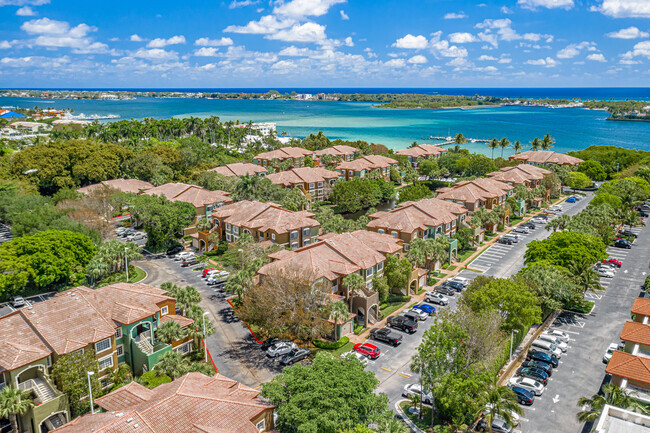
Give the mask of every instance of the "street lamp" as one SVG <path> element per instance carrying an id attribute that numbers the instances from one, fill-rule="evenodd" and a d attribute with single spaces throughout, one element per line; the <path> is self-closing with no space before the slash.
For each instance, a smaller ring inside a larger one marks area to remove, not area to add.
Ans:
<path id="1" fill-rule="evenodd" d="M 205 361 L 207 364 L 207 347 L 205 337 L 206 339 L 206 325 L 205 327 L 206 316 L 210 313 L 208 312 L 204 312 L 203 315 L 203 321 L 202 319 L 203 325 L 203 340 L 205 357 Z"/>
<path id="2" fill-rule="evenodd" d="M 511 338 L 510 351 L 510 355 L 509 360 L 511 363 L 512 359 L 513 343 L 514 335 L 515 333 L 519 333 L 519 331 L 513 329 L 511 333 Z"/>
<path id="3" fill-rule="evenodd" d="M 23 174 L 26 175 L 32 174 L 38 172 L 38 169 L 29 169 L 25 171 L 24 170 Z"/>
<path id="4" fill-rule="evenodd" d="M 129 277 L 128 260 L 127 255 L 128 247 L 126 247 L 124 248 L 125 252 L 125 256 L 126 274 L 126 281 L 128 284 Z"/>
<path id="5" fill-rule="evenodd" d="M 94 373 L 93 371 L 88 371 L 87 374 L 88 382 L 89 394 L 90 402 L 91 414 L 94 414 L 94 409 L 92 392 L 91 381 L 91 376 L 95 374 Z"/>

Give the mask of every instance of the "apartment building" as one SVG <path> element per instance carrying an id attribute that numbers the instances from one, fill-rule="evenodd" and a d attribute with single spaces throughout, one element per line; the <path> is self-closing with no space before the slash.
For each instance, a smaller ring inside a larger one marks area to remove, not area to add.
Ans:
<path id="1" fill-rule="evenodd" d="M 215 172 L 224 176 L 231 177 L 256 176 L 264 176 L 268 173 L 266 169 L 258 165 L 250 163 L 243 163 L 239 162 L 239 163 L 228 164 L 223 166 L 213 168 L 207 171 Z"/>
<path id="2" fill-rule="evenodd" d="M 511 160 L 516 160 L 526 162 L 524 163 L 539 166 L 555 164 L 559 165 L 576 166 L 584 160 L 568 155 L 551 151 L 532 151 L 532 150 L 513 155 L 508 158 Z"/>
<path id="3" fill-rule="evenodd" d="M 340 177 L 340 173 L 319 167 L 301 167 L 271 174 L 267 176 L 270 181 L 285 188 L 298 188 L 305 194 L 310 202 L 317 201 L 322 201 L 327 199 L 335 183 Z"/>
<path id="4" fill-rule="evenodd" d="M 492 209 L 496 206 L 503 206 L 507 198 L 513 194 L 514 187 L 506 183 L 489 178 L 478 178 L 473 180 L 459 182 L 452 187 L 442 188 L 438 189 L 439 194 L 437 196 L 438 199 L 451 201 L 466 207 L 471 212 L 478 210 L 480 208 Z"/>
<path id="5" fill-rule="evenodd" d="M 103 181 L 77 189 L 77 192 L 84 194 L 88 194 L 99 188 L 110 188 L 127 193 L 139 194 L 146 190 L 150 189 L 154 187 L 151 183 L 135 179 L 115 179 Z"/>
<path id="6" fill-rule="evenodd" d="M 410 162 L 415 169 L 419 162 L 424 159 L 436 159 L 440 157 L 447 150 L 441 147 L 429 144 L 421 144 L 406 149 L 402 149 L 395 151 L 395 154 L 400 155 L 407 156 Z"/>
<path id="7" fill-rule="evenodd" d="M 300 167 L 304 166 L 304 158 L 308 156 L 312 156 L 314 152 L 298 147 L 284 147 L 270 151 L 261 153 L 255 156 L 253 160 L 254 164 L 264 167 L 270 167 L 277 168 L 276 165 L 287 161 L 294 167 Z"/>
<path id="8" fill-rule="evenodd" d="M 342 176 L 346 180 L 350 180 L 355 177 L 363 178 L 366 175 L 374 171 L 378 171 L 386 181 L 390 180 L 390 168 L 398 168 L 398 161 L 381 155 L 368 155 L 354 160 L 341 162 L 336 169 Z"/>
<path id="9" fill-rule="evenodd" d="M 241 201 L 220 208 L 212 213 L 215 226 L 214 230 L 218 231 L 222 239 L 234 243 L 243 234 L 249 234 L 257 242 L 269 241 L 285 247 L 294 249 L 314 243 L 319 233 L 320 223 L 312 218 L 314 214 L 307 211 L 294 212 L 287 210 L 276 204 L 253 201 Z"/>
<path id="10" fill-rule="evenodd" d="M 337 145 L 325 149 L 314 151 L 314 161 L 322 164 L 320 161 L 324 155 L 330 155 L 337 158 L 341 161 L 353 161 L 358 151 L 358 149 L 354 147 L 345 145 Z"/>

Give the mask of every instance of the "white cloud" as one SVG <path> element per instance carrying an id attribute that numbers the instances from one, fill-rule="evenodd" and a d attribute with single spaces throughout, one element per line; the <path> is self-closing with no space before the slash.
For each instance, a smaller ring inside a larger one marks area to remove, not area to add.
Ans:
<path id="1" fill-rule="evenodd" d="M 477 71 L 489 73 L 493 73 L 498 72 L 498 68 L 497 68 L 494 66 L 488 66 L 484 67 L 481 67 L 475 68 Z"/>
<path id="2" fill-rule="evenodd" d="M 405 49 L 422 49 L 427 47 L 428 42 L 426 38 L 421 35 L 415 36 L 408 34 L 402 38 L 396 40 L 396 42 L 392 44 L 393 47 Z"/>
<path id="3" fill-rule="evenodd" d="M 348 47 L 353 47 L 354 45 L 354 43 L 351 37 L 349 36 L 347 37 L 346 37 L 344 41 L 344 45 Z"/>
<path id="4" fill-rule="evenodd" d="M 540 7 L 551 9 L 557 8 L 570 9 L 574 6 L 574 0 L 518 0 L 517 4 L 521 7 L 527 9 L 535 10 Z"/>
<path id="5" fill-rule="evenodd" d="M 31 7 L 27 6 L 23 6 L 16 11 L 16 15 L 19 16 L 36 16 L 37 14 Z"/>
<path id="6" fill-rule="evenodd" d="M 648 32 L 640 31 L 637 27 L 631 26 L 632 27 L 625 28 L 615 32 L 610 32 L 605 35 L 610 38 L 627 39 L 647 38 L 650 34 Z"/>
<path id="7" fill-rule="evenodd" d="M 604 62 L 603 63 L 607 61 L 602 53 L 592 53 L 585 58 L 588 60 L 600 62 Z"/>
<path id="8" fill-rule="evenodd" d="M 622 55 L 623 60 L 631 60 L 635 57 L 645 57 L 650 59 L 650 41 L 643 41 L 635 44 L 632 51 L 629 51 Z"/>
<path id="9" fill-rule="evenodd" d="M 226 46 L 233 45 L 233 40 L 227 37 L 223 37 L 219 39 L 210 39 L 205 37 L 195 40 L 194 44 L 198 46 L 211 47 Z"/>
<path id="10" fill-rule="evenodd" d="M 512 61 L 512 59 L 508 57 L 504 57 L 502 54 L 502 56 L 498 61 L 498 63 L 503 64 L 510 64 Z"/>
<path id="11" fill-rule="evenodd" d="M 218 48 L 210 47 L 203 47 L 199 49 L 194 51 L 194 56 L 203 57 L 212 57 L 216 56 L 218 52 Z"/>
<path id="12" fill-rule="evenodd" d="M 150 41 L 147 45 L 147 47 L 152 48 L 162 48 L 169 45 L 184 44 L 186 43 L 186 38 L 182 35 L 177 35 L 168 39 L 162 38 L 157 38 Z"/>
<path id="13" fill-rule="evenodd" d="M 326 14 L 331 6 L 337 4 L 346 2 L 346 0 L 292 0 L 288 2 L 282 2 L 273 9 L 274 14 L 291 17 L 298 19 L 310 16 L 321 16 Z"/>
<path id="14" fill-rule="evenodd" d="M 595 51 L 595 42 L 590 42 L 584 41 L 576 44 L 571 44 L 561 50 L 557 52 L 557 57 L 561 59 L 567 59 L 572 58 L 580 54 L 581 50 L 586 49 L 589 51 Z"/>
<path id="15" fill-rule="evenodd" d="M 524 63 L 526 64 L 539 66 L 552 67 L 556 66 L 559 62 L 558 62 L 554 59 L 550 57 L 545 57 L 547 58 L 542 58 L 534 60 L 528 60 Z"/>
<path id="16" fill-rule="evenodd" d="M 512 14 L 513 12 L 513 10 L 504 5 L 504 6 L 501 7 L 501 12 L 505 14 Z"/>
<path id="17" fill-rule="evenodd" d="M 449 35 L 449 41 L 452 43 L 465 43 L 476 42 L 480 39 L 477 38 L 473 35 L 469 33 L 465 32 L 460 32 L 456 33 L 453 33 Z"/>
<path id="18" fill-rule="evenodd" d="M 231 25 L 225 28 L 224 32 L 247 34 L 268 34 L 275 33 L 276 31 L 290 27 L 297 22 L 291 18 L 283 18 L 279 19 L 272 15 L 267 15 L 262 17 L 257 21 L 250 21 L 246 26 L 239 26 Z"/>
<path id="19" fill-rule="evenodd" d="M 254 5 L 260 3 L 260 0 L 234 0 L 229 4 L 229 8 L 232 9 L 246 7 L 252 5 Z"/>
<path id="20" fill-rule="evenodd" d="M 348 15 L 346 14 L 344 10 L 340 10 L 340 15 L 342 20 L 348 20 L 350 19 Z"/>
<path id="21" fill-rule="evenodd" d="M 140 48 L 135 52 L 130 55 L 133 57 L 146 59 L 153 60 L 169 60 L 178 58 L 178 54 L 173 51 L 167 51 L 163 49 L 159 48 L 148 49 L 144 48 Z"/>
<path id="22" fill-rule="evenodd" d="M 0 49 L 7 49 L 11 48 L 12 44 L 10 42 L 6 40 L 2 40 L 1 42 L 0 40 Z"/>
<path id="23" fill-rule="evenodd" d="M 496 40 L 493 36 L 491 38 L 491 31 L 495 30 L 500 39 L 505 41 L 526 40 L 535 42 L 544 39 L 548 42 L 552 41 L 554 37 L 552 35 L 532 33 L 518 34 L 512 27 L 512 21 L 508 18 L 504 18 L 502 19 L 487 19 L 482 22 L 475 25 L 475 28 L 484 29 L 486 30 L 478 35 L 480 39 L 488 42 L 495 47 L 497 47 Z"/>
<path id="24" fill-rule="evenodd" d="M 88 37 L 89 33 L 97 31 L 97 28 L 83 23 L 71 28 L 68 22 L 62 21 L 52 20 L 48 18 L 42 18 L 25 22 L 21 27 L 26 33 L 37 36 L 29 42 L 35 45 L 53 48 L 72 48 L 76 54 L 117 54 L 117 52 L 109 49 L 108 45 L 98 42 L 94 42 L 92 38 Z"/>
<path id="25" fill-rule="evenodd" d="M 27 5 L 38 6 L 50 3 L 50 0 L 0 0 L 0 7 L 5 6 L 23 6 Z"/>
<path id="26" fill-rule="evenodd" d="M 145 39 L 136 34 L 132 34 L 130 37 L 130 41 L 135 42 L 142 42 L 147 40 Z"/>
<path id="27" fill-rule="evenodd" d="M 278 54 L 279 56 L 296 57 L 310 57 L 315 55 L 317 52 L 308 48 L 298 48 L 292 45 L 288 47 L 281 50 Z"/>
<path id="28" fill-rule="evenodd" d="M 412 57 L 408 60 L 408 63 L 415 64 L 423 64 L 427 62 L 427 58 L 425 56 L 421 55 L 417 55 Z"/>
<path id="29" fill-rule="evenodd" d="M 289 29 L 281 30 L 273 34 L 266 36 L 267 39 L 280 40 L 290 42 L 321 42 L 326 40 L 325 30 L 325 26 L 310 22 L 300 25 L 297 24 Z"/>
<path id="30" fill-rule="evenodd" d="M 592 6 L 590 10 L 600 12 L 608 16 L 616 18 L 650 18 L 650 2 L 647 0 L 603 0 L 601 6 Z"/>
<path id="31" fill-rule="evenodd" d="M 286 74 L 294 71 L 297 69 L 297 65 L 292 61 L 288 60 L 282 60 L 275 63 L 271 66 L 271 70 L 275 72 L 276 73 L 282 74 Z"/>
<path id="32" fill-rule="evenodd" d="M 53 58 L 38 56 L 29 56 L 25 57 L 7 57 L 0 59 L 0 65 L 8 67 L 15 67 L 20 68 L 31 67 L 35 67 L 43 69 L 49 69 L 54 67 L 58 68 L 66 65 L 70 63 L 70 58 L 67 56 L 57 58 Z"/>
<path id="33" fill-rule="evenodd" d="M 444 19 L 460 19 L 467 18 L 467 15 L 463 12 L 455 13 L 451 12 L 453 13 L 448 13 L 444 15 Z"/>
<path id="34" fill-rule="evenodd" d="M 495 57 L 486 55 L 482 55 L 476 60 L 483 61 L 495 61 L 498 59 Z"/>
<path id="35" fill-rule="evenodd" d="M 431 51 L 435 56 L 448 57 L 453 57 L 457 58 L 462 57 L 467 57 L 468 53 L 467 49 L 463 47 L 459 47 L 455 45 L 450 45 L 449 41 L 440 39 L 443 32 L 439 31 L 432 34 L 432 37 L 429 44 Z"/>
<path id="36" fill-rule="evenodd" d="M 396 68 L 402 67 L 406 66 L 406 63 L 404 59 L 392 59 L 384 63 L 384 65 L 389 67 Z"/>

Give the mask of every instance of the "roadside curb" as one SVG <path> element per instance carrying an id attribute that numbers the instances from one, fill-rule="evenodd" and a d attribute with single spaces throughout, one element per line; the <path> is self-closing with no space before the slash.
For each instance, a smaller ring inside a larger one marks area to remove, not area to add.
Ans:
<path id="1" fill-rule="evenodd" d="M 400 405 L 401 402 L 408 401 L 404 399 L 401 400 L 397 401 L 394 406 L 397 413 L 403 422 L 410 428 L 412 432 L 419 433 L 425 433 L 425 431 L 424 431 L 415 425 L 406 414 L 405 414 Z"/>

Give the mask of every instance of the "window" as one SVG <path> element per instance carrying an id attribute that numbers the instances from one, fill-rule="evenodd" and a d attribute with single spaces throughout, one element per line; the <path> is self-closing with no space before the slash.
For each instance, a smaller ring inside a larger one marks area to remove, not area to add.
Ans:
<path id="1" fill-rule="evenodd" d="M 226 229 L 227 231 L 231 231 L 231 225 L 228 223 L 226 223 Z"/>
<path id="2" fill-rule="evenodd" d="M 392 236 L 396 238 L 398 237 L 398 233 L 395 231 L 391 231 L 391 236 Z"/>
<path id="3" fill-rule="evenodd" d="M 118 339 L 122 337 L 122 331 L 121 327 L 118 327 L 116 330 L 115 334 L 115 338 Z"/>
<path id="4" fill-rule="evenodd" d="M 323 195 L 323 189 L 319 189 L 317 192 L 318 195 Z"/>
<path id="5" fill-rule="evenodd" d="M 304 238 L 308 238 L 311 233 L 311 228 L 307 227 L 303 229 L 302 230 L 302 237 Z"/>
<path id="6" fill-rule="evenodd" d="M 106 357 L 99 360 L 99 371 L 109 368 L 113 367 L 113 356 L 111 355 Z"/>
<path id="7" fill-rule="evenodd" d="M 124 352 L 123 349 L 123 345 L 119 345 L 118 347 L 117 345 L 117 354 L 118 358 L 119 356 L 123 356 Z"/>
<path id="8" fill-rule="evenodd" d="M 456 220 L 453 220 L 452 223 L 452 227 L 455 227 L 456 225 Z"/>
<path id="9" fill-rule="evenodd" d="M 256 428 L 258 429 L 258 432 L 262 432 L 266 429 L 265 420 L 264 418 L 263 420 L 262 420 L 256 424 Z"/>
<path id="10" fill-rule="evenodd" d="M 161 308 L 161 316 L 169 314 L 168 313 L 168 306 L 165 306 Z"/>
<path id="11" fill-rule="evenodd" d="M 448 222 L 445 226 L 445 229 L 448 230 L 449 230 L 450 226 L 450 225 Z"/>
<path id="12" fill-rule="evenodd" d="M 334 293 L 338 292 L 338 280 L 334 280 L 332 283 L 332 293 Z"/>
<path id="13" fill-rule="evenodd" d="M 100 381 L 102 389 L 106 388 L 112 385 L 112 382 L 110 380 L 106 379 Z"/>
<path id="14" fill-rule="evenodd" d="M 192 341 L 191 341 L 181 344 L 172 350 L 185 354 L 191 353 L 190 352 L 192 351 L 193 343 Z"/>
<path id="15" fill-rule="evenodd" d="M 377 264 L 377 271 L 379 272 L 383 270 L 384 264 L 385 263 L 381 262 Z"/>
<path id="16" fill-rule="evenodd" d="M 315 189 L 315 183 L 310 183 L 309 185 L 309 189 L 311 190 Z"/>
<path id="17" fill-rule="evenodd" d="M 385 234 L 385 230 L 383 229 L 378 229 L 378 233 L 381 234 Z"/>
<path id="18" fill-rule="evenodd" d="M 52 365 L 52 357 L 50 356 L 48 356 L 46 360 L 47 363 L 47 367 L 51 367 Z"/>
<path id="19" fill-rule="evenodd" d="M 111 348 L 111 340 L 112 339 L 108 338 L 103 340 L 96 343 L 95 344 L 95 349 L 97 353 L 99 353 Z"/>
<path id="20" fill-rule="evenodd" d="M 310 240 L 308 239 L 307 239 L 303 241 L 303 246 L 306 246 L 310 244 Z"/>
<path id="21" fill-rule="evenodd" d="M 232 226 L 232 232 L 235 234 L 239 234 L 239 227 L 237 226 Z"/>
<path id="22" fill-rule="evenodd" d="M 231 240 L 232 238 L 230 233 L 228 233 L 227 232 L 226 237 L 227 242 L 231 242 Z"/>
<path id="23" fill-rule="evenodd" d="M 293 240 L 298 238 L 298 230 L 293 230 L 295 231 L 291 231 L 290 235 L 290 239 Z"/>
<path id="24" fill-rule="evenodd" d="M 275 240 L 275 234 L 271 234 L 271 239 L 274 240 Z"/>
<path id="25" fill-rule="evenodd" d="M 371 268 L 367 269 L 366 270 L 366 278 L 371 277 L 373 273 L 373 269 Z"/>
<path id="26" fill-rule="evenodd" d="M 298 248 L 299 245 L 298 242 L 295 242 L 291 244 L 291 248 L 293 249 Z"/>
<path id="27" fill-rule="evenodd" d="M 322 188 L 323 186 L 323 182 L 318 182 L 318 188 Z"/>

